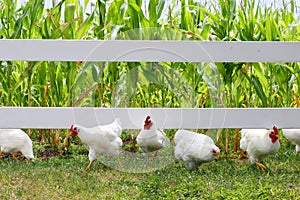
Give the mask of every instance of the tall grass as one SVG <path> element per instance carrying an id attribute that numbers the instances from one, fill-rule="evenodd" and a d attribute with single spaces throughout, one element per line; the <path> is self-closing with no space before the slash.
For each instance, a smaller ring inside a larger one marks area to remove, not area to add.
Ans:
<path id="1" fill-rule="evenodd" d="M 299 69 L 299 63 L 143 63 L 131 63 L 121 62 L 115 63 L 57 62 L 44 62 L 0 61 L 0 106 L 86 106 L 107 107 L 116 106 L 139 107 L 291 107 L 300 105 L 295 103 L 298 98 L 299 90 L 292 90 L 300 84 Z M 56 6 L 50 9 L 44 9 L 44 5 L 38 0 L 29 1 L 23 7 L 16 9 L 17 1 L 9 0 L 0 1 L 0 38 L 11 39 L 96 39 L 100 40 L 119 39 L 184 40 L 237 41 L 300 41 L 300 30 L 299 19 L 296 13 L 296 6 L 293 0 L 288 6 L 284 5 L 280 8 L 265 7 L 257 6 L 257 0 L 247 0 L 240 2 L 229 0 L 223 0 L 201 3 L 193 1 L 175 1 L 167 7 L 165 0 L 150 0 L 147 6 L 147 13 L 143 11 L 141 0 L 131 0 L 97 1 L 91 13 L 87 14 L 77 1 L 67 0 L 60 1 Z M 57 130 L 52 130 L 48 135 L 46 131 L 32 135 L 35 139 L 56 144 L 63 136 L 57 135 Z M 174 8 L 179 5 L 180 9 L 176 13 Z M 127 94 L 126 99 L 120 94 Z M 122 90 L 122 84 L 127 85 Z"/>

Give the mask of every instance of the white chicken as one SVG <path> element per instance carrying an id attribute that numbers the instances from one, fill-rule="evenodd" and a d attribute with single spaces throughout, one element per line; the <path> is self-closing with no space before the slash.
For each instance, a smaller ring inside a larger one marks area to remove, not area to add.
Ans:
<path id="1" fill-rule="evenodd" d="M 261 161 L 267 156 L 271 154 L 274 154 L 279 150 L 280 146 L 278 133 L 278 129 L 274 126 L 271 130 L 265 129 L 242 129 L 241 131 L 241 135 L 240 146 L 243 155 L 245 151 L 248 153 L 250 162 L 263 170 L 266 169 L 266 166 L 259 162 Z"/>
<path id="2" fill-rule="evenodd" d="M 210 162 L 216 159 L 218 159 L 220 152 L 219 148 L 215 145 L 214 141 L 209 136 L 186 130 L 179 130 L 175 133 L 174 140 L 175 147 L 174 153 L 175 157 L 182 160 L 183 161 L 185 166 L 190 169 L 196 169 L 203 163 Z"/>
<path id="3" fill-rule="evenodd" d="M 12 154 L 14 159 L 16 160 L 14 153 L 20 152 L 28 159 L 33 161 L 34 157 L 32 145 L 32 141 L 26 133 L 20 129 L 0 129 L 0 148 L 1 146 L 0 157 L 3 151 L 5 153 L 10 153 Z"/>
<path id="4" fill-rule="evenodd" d="M 144 122 L 144 128 L 141 130 L 136 139 L 137 144 L 138 144 L 144 154 L 145 153 L 153 152 L 166 147 L 170 145 L 170 140 L 163 131 L 163 130 L 156 129 L 156 127 L 153 121 L 151 121 L 151 117 L 149 116 L 147 116 L 145 121 Z"/>
<path id="5" fill-rule="evenodd" d="M 120 137 L 122 132 L 121 123 L 119 117 L 111 123 L 106 125 L 102 125 L 90 128 L 85 127 L 80 125 L 72 125 L 70 129 L 72 135 L 80 138 L 83 143 L 89 146 L 89 153 L 88 155 L 90 163 L 87 167 L 87 170 L 90 170 L 94 162 L 99 155 L 105 155 L 113 157 L 118 157 L 119 153 L 119 150 L 123 143 Z M 120 164 L 119 157 L 118 159 L 118 164 Z"/>
<path id="6" fill-rule="evenodd" d="M 292 143 L 297 146 L 295 148 L 296 153 L 300 153 L 300 129 L 282 129 L 282 132 L 285 137 Z"/>

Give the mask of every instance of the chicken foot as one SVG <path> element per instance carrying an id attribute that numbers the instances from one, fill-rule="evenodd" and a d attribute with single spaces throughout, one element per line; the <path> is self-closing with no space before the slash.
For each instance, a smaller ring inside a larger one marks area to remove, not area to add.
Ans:
<path id="1" fill-rule="evenodd" d="M 16 154 L 12 154 L 13 160 L 18 161 L 18 158 L 14 155 Z"/>
<path id="2" fill-rule="evenodd" d="M 263 164 L 258 162 L 257 162 L 254 163 L 256 167 L 261 169 L 264 170 L 268 168 Z"/>
<path id="3" fill-rule="evenodd" d="M 240 155 L 238 159 L 238 160 L 242 160 L 246 158 L 247 158 L 247 152 L 242 150 L 241 148 L 240 150 Z"/>

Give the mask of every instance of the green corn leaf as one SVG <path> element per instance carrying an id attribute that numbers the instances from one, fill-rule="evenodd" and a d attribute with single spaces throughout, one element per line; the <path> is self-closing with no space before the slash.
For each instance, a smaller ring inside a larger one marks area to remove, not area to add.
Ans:
<path id="1" fill-rule="evenodd" d="M 269 96 L 269 90 L 268 92 L 269 87 L 268 80 L 263 70 L 263 66 L 259 63 L 256 63 L 251 66 L 253 66 L 255 70 L 255 74 L 257 77 L 264 91 L 264 94 L 267 96 Z"/>
<path id="2" fill-rule="evenodd" d="M 77 30 L 76 29 L 75 39 L 81 39 L 85 36 L 87 35 L 89 28 L 90 30 L 93 23 L 95 14 L 95 12 L 93 12 L 87 19 L 83 21 L 83 22 Z"/>
<path id="3" fill-rule="evenodd" d="M 74 30 L 75 26 L 73 25 L 75 13 L 75 4 L 71 3 L 73 4 L 66 4 L 65 9 L 65 27 L 62 28 L 63 34 L 63 38 L 66 39 L 75 38 L 73 37 L 74 33 Z"/>
<path id="4" fill-rule="evenodd" d="M 252 77 L 252 82 L 256 92 L 257 92 L 257 94 L 259 98 L 262 102 L 262 106 L 265 107 L 269 106 L 268 105 L 267 98 L 264 91 L 263 87 L 259 79 L 254 74 Z"/>
<path id="5" fill-rule="evenodd" d="M 116 0 L 112 2 L 108 9 L 107 15 L 107 19 L 108 23 L 113 23 L 111 24 L 118 25 L 124 23 L 123 21 L 124 19 L 124 10 L 125 4 L 124 0 Z"/>

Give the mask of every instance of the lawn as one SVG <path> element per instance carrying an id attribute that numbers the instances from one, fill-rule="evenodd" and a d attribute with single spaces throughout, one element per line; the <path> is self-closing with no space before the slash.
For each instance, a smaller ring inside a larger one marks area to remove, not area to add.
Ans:
<path id="1" fill-rule="evenodd" d="M 258 169 L 246 162 L 225 158 L 224 153 L 218 161 L 206 164 L 201 166 L 198 171 L 193 171 L 186 169 L 180 161 L 171 162 L 167 167 L 155 171 L 144 173 L 132 173 L 121 171 L 108 167 L 98 161 L 96 161 L 90 172 L 85 171 L 88 161 L 86 148 L 76 152 L 71 152 L 61 156 L 55 156 L 44 158 L 38 156 L 34 163 L 28 162 L 23 160 L 15 161 L 9 157 L 3 158 L 0 162 L 0 185 L 0 199 L 300 199 L 300 185 L 299 174 L 300 170 L 299 159 L 299 155 L 294 154 L 294 147 L 283 138 L 281 148 L 277 154 L 267 158 L 264 162 L 270 169 L 263 171 Z M 132 162 L 125 166 L 129 168 L 136 165 Z M 149 166 L 153 165 L 152 161 L 156 158 L 149 158 Z M 238 155 L 233 154 L 229 157 L 238 157 Z"/>

